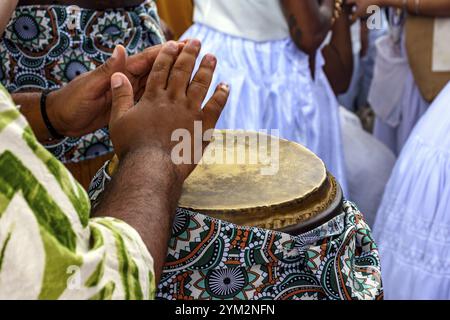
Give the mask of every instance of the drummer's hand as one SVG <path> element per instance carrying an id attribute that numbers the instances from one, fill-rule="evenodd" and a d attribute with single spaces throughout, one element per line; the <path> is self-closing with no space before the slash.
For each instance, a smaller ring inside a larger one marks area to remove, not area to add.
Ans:
<path id="1" fill-rule="evenodd" d="M 211 83 L 216 64 L 216 57 L 207 54 L 202 61 L 198 71 L 191 82 L 191 78 L 201 46 L 199 40 L 192 40 L 181 50 L 181 54 L 176 42 L 171 41 L 164 45 L 156 60 L 149 76 L 145 91 L 140 101 L 134 106 L 133 90 L 127 77 L 120 73 L 114 74 L 111 80 L 113 99 L 110 124 L 110 134 L 117 154 L 120 160 L 136 150 L 147 150 L 151 154 L 163 155 L 182 181 L 195 169 L 195 164 L 176 165 L 171 159 L 172 148 L 179 142 L 172 141 L 171 137 L 176 129 L 187 129 L 194 138 L 194 121 L 202 121 L 203 132 L 214 127 L 227 101 L 229 92 L 228 85 L 219 85 L 212 97 L 207 103 L 203 110 L 201 107 L 206 96 Z"/>
<path id="2" fill-rule="evenodd" d="M 90 72 L 80 75 L 63 88 L 52 93 L 48 96 L 47 105 L 47 110 L 50 120 L 57 131 L 66 136 L 78 137 L 104 127 L 109 123 L 112 99 L 112 95 L 110 83 L 112 75 L 117 72 L 123 72 L 130 80 L 137 100 L 143 94 L 149 73 L 162 46 L 155 46 L 147 49 L 141 53 L 127 58 L 125 47 L 118 46 L 113 55 L 105 64 Z M 185 45 L 182 43 L 176 44 L 181 47 Z"/>

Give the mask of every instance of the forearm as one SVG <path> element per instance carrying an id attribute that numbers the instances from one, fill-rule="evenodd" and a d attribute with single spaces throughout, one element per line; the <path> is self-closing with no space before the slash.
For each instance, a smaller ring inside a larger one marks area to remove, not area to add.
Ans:
<path id="1" fill-rule="evenodd" d="M 119 219 L 127 223 L 137 230 L 146 245 L 154 260 L 157 282 L 160 277 L 167 253 L 167 246 L 171 233 L 173 219 L 181 192 L 182 183 L 179 179 L 169 156 L 158 149 L 149 149 L 130 153 L 120 161 L 119 169 L 105 192 L 102 196 L 94 213 L 97 217 L 105 216 Z"/>
<path id="2" fill-rule="evenodd" d="M 346 92 L 351 81 L 353 72 L 353 55 L 352 42 L 350 30 L 351 24 L 347 14 L 343 12 L 340 17 L 336 21 L 332 31 L 332 38 L 329 44 L 323 49 L 323 53 L 326 62 L 324 68 L 326 74 L 335 93 L 338 94 Z"/>
<path id="3" fill-rule="evenodd" d="M 410 14 L 417 14 L 426 16 L 439 17 L 450 17 L 450 1 L 446 0 L 379 0 L 373 2 L 381 6 L 386 6 L 398 8 L 403 9 L 405 7 Z"/>
<path id="4" fill-rule="evenodd" d="M 280 0 L 285 15 L 288 22 L 291 36 L 293 40 L 299 48 L 309 54 L 314 53 L 321 45 L 332 26 L 331 22 L 334 9 L 335 0 L 323 0 L 320 5 L 317 0 Z"/>
<path id="5" fill-rule="evenodd" d="M 2 34 L 9 21 L 14 10 L 17 5 L 18 0 L 4 0 L 0 1 L 0 34 Z"/>
<path id="6" fill-rule="evenodd" d="M 11 95 L 16 105 L 20 106 L 20 110 L 27 120 L 37 139 L 41 142 L 45 142 L 51 140 L 51 136 L 43 120 L 40 108 L 40 103 L 41 93 L 18 93 Z"/>

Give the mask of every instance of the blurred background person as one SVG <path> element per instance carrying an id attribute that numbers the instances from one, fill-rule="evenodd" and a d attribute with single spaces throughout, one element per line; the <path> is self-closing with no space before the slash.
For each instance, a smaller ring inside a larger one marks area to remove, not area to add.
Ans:
<path id="1" fill-rule="evenodd" d="M 377 25 L 373 25 L 369 22 L 367 17 L 363 17 L 353 22 L 351 29 L 351 34 L 353 46 L 354 67 L 353 70 L 352 80 L 348 89 L 345 93 L 340 94 L 338 97 L 340 104 L 352 112 L 356 112 L 361 119 L 366 130 L 372 133 L 373 129 L 374 115 L 372 110 L 368 102 L 368 96 L 372 81 L 376 56 L 377 53 L 376 44 L 377 39 L 386 34 L 388 29 L 388 25 L 386 16 L 383 12 L 375 17 L 380 21 L 376 21 Z"/>
<path id="2" fill-rule="evenodd" d="M 385 294 L 387 299 L 450 299 L 450 277 L 447 266 L 450 262 L 450 218 L 449 214 L 450 210 L 450 146 L 449 134 L 450 130 L 450 118 L 447 113 L 450 102 L 450 85 L 447 85 L 415 127 L 403 149 L 387 186 L 374 228 L 374 235 L 380 248 Z"/>
<path id="3" fill-rule="evenodd" d="M 353 111 L 361 111 L 361 108 L 368 107 L 368 103 L 367 99 L 369 94 L 370 86 L 372 82 L 375 59 L 377 52 L 375 45 L 377 39 L 387 33 L 388 25 L 386 16 L 383 12 L 377 15 L 376 19 L 380 19 L 378 26 L 369 26 L 368 17 L 363 17 L 353 22 L 351 29 L 351 35 L 353 47 L 353 58 L 354 64 L 352 81 L 347 91 L 339 95 L 338 100 L 346 109 Z"/>
<path id="4" fill-rule="evenodd" d="M 348 183 L 348 198 L 355 202 L 364 214 L 365 221 L 372 227 L 387 183 L 395 163 L 396 157 L 387 147 L 370 134 L 364 130 L 362 123 L 358 115 L 341 106 L 339 110 L 342 133 L 343 151 L 345 162 L 345 172 Z M 355 57 L 353 48 L 355 44 L 351 29 L 354 30 L 350 17 L 352 10 L 352 6 L 344 4 L 342 13 L 337 17 L 329 38 L 322 50 L 325 61 L 324 71 L 336 95 L 347 91 L 350 83 L 355 83 L 355 73 L 351 71 L 358 63 L 353 62 Z M 361 80 L 358 80 L 358 88 L 354 91 L 358 94 Z M 369 50 L 375 50 L 372 46 Z"/>
<path id="5" fill-rule="evenodd" d="M 390 5 L 391 37 L 380 40 L 378 44 L 383 52 L 379 55 L 387 65 L 380 65 L 378 71 L 381 78 L 375 81 L 385 81 L 384 87 L 378 84 L 376 88 L 378 94 L 377 101 L 390 107 L 382 110 L 393 126 L 389 130 L 397 135 L 384 136 L 387 140 L 392 139 L 397 152 L 401 152 L 385 192 L 375 223 L 374 233 L 380 247 L 385 295 L 386 299 L 450 299 L 450 277 L 448 272 L 450 245 L 449 233 L 450 227 L 449 211 L 450 207 L 450 142 L 449 138 L 450 120 L 447 109 L 450 104 L 450 85 L 447 85 L 429 107 L 415 83 L 424 79 L 414 79 L 406 58 L 404 24 L 406 19 L 416 18 L 411 15 L 429 17 L 450 17 L 450 1 L 428 0 L 409 1 L 369 1 L 357 0 L 357 14 L 363 14 L 368 4 L 377 4 Z M 446 29 L 441 29 L 429 37 L 422 37 L 419 41 L 426 42 L 434 51 L 437 45 L 446 47 L 449 53 L 448 39 L 449 23 Z M 435 59 L 448 58 L 448 54 L 443 57 L 432 57 Z M 437 43 L 433 39 L 446 39 Z M 416 49 L 423 44 L 416 43 Z M 403 141 L 407 141 L 403 148 Z"/>
<path id="6" fill-rule="evenodd" d="M 355 16 L 363 17 L 368 14 L 367 10 L 371 5 L 391 7 L 389 15 L 390 33 L 382 37 L 376 42 L 377 54 L 373 79 L 368 100 L 376 115 L 374 135 L 391 149 L 398 156 L 412 130 L 419 119 L 426 111 L 429 105 L 420 92 L 415 80 L 408 61 L 408 55 L 405 43 L 405 31 L 406 13 L 430 16 L 449 16 L 450 11 L 439 9 L 449 4 L 446 0 L 431 1 L 427 0 L 348 0 L 348 4 L 356 4 Z M 422 39 L 422 41 L 430 41 L 430 39 Z"/>

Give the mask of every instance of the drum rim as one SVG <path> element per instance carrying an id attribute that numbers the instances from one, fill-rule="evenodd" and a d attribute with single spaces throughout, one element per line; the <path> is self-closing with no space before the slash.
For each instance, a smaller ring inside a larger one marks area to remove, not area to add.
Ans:
<path id="1" fill-rule="evenodd" d="M 313 230 L 317 228 L 331 220 L 341 214 L 343 211 L 344 198 L 343 191 L 340 185 L 333 176 L 331 176 L 332 180 L 336 183 L 336 194 L 334 198 L 325 210 L 313 216 L 309 219 L 301 221 L 296 225 L 292 225 L 281 228 L 276 231 L 293 235 L 300 235 Z"/>

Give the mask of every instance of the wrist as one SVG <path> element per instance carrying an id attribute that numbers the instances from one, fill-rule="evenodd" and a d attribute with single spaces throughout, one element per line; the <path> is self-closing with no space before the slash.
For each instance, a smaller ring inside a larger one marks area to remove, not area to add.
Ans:
<path id="1" fill-rule="evenodd" d="M 61 135 L 66 136 L 70 136 L 69 126 L 65 124 L 62 114 L 63 109 L 60 103 L 59 95 L 61 90 L 53 91 L 48 93 L 46 103 L 46 110 L 48 118 L 54 130 Z"/>
<path id="2" fill-rule="evenodd" d="M 135 166 L 144 165 L 152 174 L 151 178 L 154 179 L 161 175 L 164 176 L 164 180 L 170 182 L 170 185 L 177 186 L 182 186 L 186 178 L 180 169 L 172 160 L 170 153 L 161 148 L 154 146 L 145 146 L 143 147 L 134 149 L 120 155 L 117 170 L 120 170 L 121 166 L 131 162 Z M 160 173 L 160 175 L 155 175 L 155 171 Z"/>
<path id="3" fill-rule="evenodd" d="M 20 106 L 20 112 L 24 115 L 38 140 L 43 143 L 49 143 L 55 140 L 50 133 L 48 129 L 47 125 L 44 119 L 41 108 L 41 100 L 42 96 L 41 93 L 35 92 L 31 92 L 29 93 L 16 93 L 12 94 L 13 99 L 16 104 Z"/>

